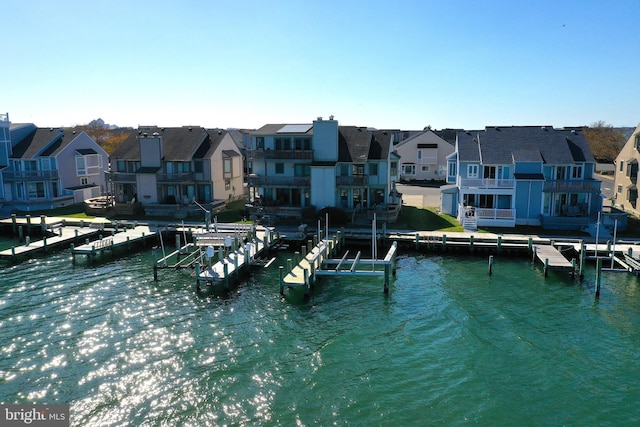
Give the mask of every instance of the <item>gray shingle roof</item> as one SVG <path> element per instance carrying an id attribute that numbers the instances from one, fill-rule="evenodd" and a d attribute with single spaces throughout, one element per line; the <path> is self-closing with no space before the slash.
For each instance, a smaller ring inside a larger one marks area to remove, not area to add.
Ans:
<path id="1" fill-rule="evenodd" d="M 26 159 L 43 156 L 46 157 L 54 156 L 62 149 L 75 139 L 78 134 L 72 130 L 67 131 L 57 128 L 37 128 L 13 146 L 11 158 L 21 158 Z"/>
<path id="2" fill-rule="evenodd" d="M 146 126 L 144 127 L 139 127 L 137 132 L 131 133 L 114 151 L 110 157 L 115 159 L 136 160 L 140 159 L 139 137 L 145 133 L 151 137 L 156 131 L 163 139 L 164 160 L 171 161 L 190 161 L 201 146 L 210 136 L 204 128 L 197 126 L 169 127 L 154 127 Z"/>
<path id="3" fill-rule="evenodd" d="M 581 131 L 573 129 L 557 129 L 547 126 L 514 126 L 510 127 L 487 127 L 482 131 L 458 132 L 458 151 L 460 161 L 480 161 L 484 164 L 508 164 L 515 161 L 524 162 L 543 162 L 547 164 L 567 164 L 589 162 L 596 162 Z"/>

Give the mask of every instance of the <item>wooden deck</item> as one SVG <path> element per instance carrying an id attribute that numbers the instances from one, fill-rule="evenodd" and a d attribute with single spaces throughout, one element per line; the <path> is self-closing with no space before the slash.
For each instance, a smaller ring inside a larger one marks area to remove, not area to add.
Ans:
<path id="1" fill-rule="evenodd" d="M 241 245 L 238 249 L 234 250 L 229 253 L 222 259 L 211 266 L 204 268 L 201 272 L 198 265 L 196 269 L 196 281 L 198 288 L 200 281 L 210 285 L 216 282 L 224 282 L 227 287 L 232 277 L 238 277 L 241 269 L 249 267 L 255 259 L 259 256 L 276 241 L 274 233 L 271 229 L 261 227 L 256 229 L 255 236 L 251 241 Z"/>
<path id="2" fill-rule="evenodd" d="M 14 247 L 0 252 L 0 258 L 7 259 L 13 259 L 30 255 L 39 252 L 46 251 L 55 247 L 68 246 L 75 242 L 84 240 L 100 232 L 100 229 L 87 227 L 65 226 L 56 230 L 58 235 L 41 239 L 42 240 L 30 241 L 23 245 Z"/>
<path id="3" fill-rule="evenodd" d="M 73 255 L 82 255 L 95 256 L 99 251 L 110 250 L 137 242 L 143 241 L 148 238 L 154 236 L 158 233 L 146 225 L 138 225 L 130 229 L 123 228 L 118 232 L 104 238 L 75 247 L 71 250 Z"/>
<path id="4" fill-rule="evenodd" d="M 574 270 L 574 264 L 566 259 L 558 249 L 551 245 L 536 245 L 534 248 L 534 252 L 537 259 L 542 262 L 545 267 L 545 275 L 547 269 L 564 270 Z"/>

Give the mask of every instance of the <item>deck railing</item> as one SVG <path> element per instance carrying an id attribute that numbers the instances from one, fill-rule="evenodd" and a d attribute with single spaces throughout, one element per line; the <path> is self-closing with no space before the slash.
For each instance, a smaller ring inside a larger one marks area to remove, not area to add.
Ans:
<path id="1" fill-rule="evenodd" d="M 247 177 L 248 185 L 254 187 L 268 187 L 272 186 L 285 187 L 310 187 L 310 177 L 275 176 L 260 176 L 255 175 Z"/>
<path id="2" fill-rule="evenodd" d="M 313 160 L 313 150 L 268 150 L 248 150 L 247 155 L 248 159 L 282 160 Z"/>
<path id="3" fill-rule="evenodd" d="M 545 181 L 544 186 L 544 191 L 587 191 L 591 192 L 595 191 L 599 191 L 601 185 L 601 181 L 595 180 L 551 180 L 549 181 Z"/>
<path id="4" fill-rule="evenodd" d="M 3 174 L 4 179 L 8 181 L 11 180 L 25 180 L 27 181 L 32 180 L 53 179 L 57 179 L 59 176 L 58 170 L 38 170 L 36 171 L 4 171 Z"/>
<path id="5" fill-rule="evenodd" d="M 486 208 L 475 208 L 475 214 L 476 218 L 481 219 L 511 219 L 515 218 L 515 209 L 508 209 Z"/>
<path id="6" fill-rule="evenodd" d="M 136 181 L 136 174 L 134 173 L 111 172 L 108 172 L 107 174 L 106 172 L 106 177 L 107 181 L 116 182 L 126 182 L 135 183 Z"/>
<path id="7" fill-rule="evenodd" d="M 358 186 L 358 187 L 367 185 L 367 176 L 358 175 L 354 176 L 336 176 L 336 185 L 341 186 Z"/>
<path id="8" fill-rule="evenodd" d="M 515 181 L 511 179 L 475 178 L 460 178 L 460 188 L 474 188 L 485 189 L 492 188 L 507 189 L 511 189 L 515 187 Z"/>

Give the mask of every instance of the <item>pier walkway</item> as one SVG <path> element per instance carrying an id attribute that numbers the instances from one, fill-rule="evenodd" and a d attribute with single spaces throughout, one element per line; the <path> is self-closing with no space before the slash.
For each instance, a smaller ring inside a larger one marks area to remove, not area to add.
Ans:
<path id="1" fill-rule="evenodd" d="M 248 269 L 261 254 L 272 246 L 278 239 L 276 234 L 269 228 L 263 227 L 258 227 L 252 234 L 250 228 L 247 230 L 250 240 L 243 244 L 234 243 L 233 249 L 214 264 L 201 270 L 199 262 L 195 264 L 196 270 L 196 283 L 198 290 L 201 282 L 211 285 L 217 282 L 223 282 L 226 289 L 233 277 L 237 280 L 242 269 Z"/>
<path id="2" fill-rule="evenodd" d="M 41 240 L 31 241 L 28 235 L 25 239 L 26 241 L 24 245 L 16 246 L 6 250 L 0 251 L 0 258 L 5 259 L 15 259 L 19 257 L 27 256 L 37 252 L 46 251 L 52 248 L 60 246 L 67 246 L 76 242 L 81 241 L 97 234 L 101 231 L 99 228 L 90 227 L 64 226 L 55 231 L 59 234 L 54 236 L 44 237 Z"/>
<path id="3" fill-rule="evenodd" d="M 111 235 L 95 241 L 86 243 L 77 247 L 73 247 L 71 251 L 75 262 L 75 255 L 86 255 L 90 258 L 96 257 L 98 253 L 107 250 L 113 251 L 116 248 L 130 245 L 136 242 L 143 242 L 148 238 L 155 236 L 157 232 L 146 225 L 137 225 L 132 228 L 123 227 L 120 231 L 115 232 Z"/>

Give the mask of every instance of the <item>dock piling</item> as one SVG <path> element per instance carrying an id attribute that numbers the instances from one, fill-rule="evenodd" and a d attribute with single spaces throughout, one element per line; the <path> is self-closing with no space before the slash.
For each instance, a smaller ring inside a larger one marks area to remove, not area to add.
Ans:
<path id="1" fill-rule="evenodd" d="M 491 255 L 489 256 L 488 273 L 490 275 L 492 275 L 492 270 L 494 258 L 493 255 Z"/>
<path id="2" fill-rule="evenodd" d="M 595 284 L 595 298 L 599 298 L 600 294 L 601 282 L 602 259 L 598 258 L 597 261 L 596 277 Z"/>
<path id="3" fill-rule="evenodd" d="M 157 264 L 157 247 L 153 246 L 152 251 L 153 272 L 154 281 L 156 282 L 158 281 Z M 199 265 L 197 263 L 196 265 L 196 269 L 199 269 Z M 198 274 L 196 274 L 196 277 L 198 277 Z"/>
<path id="4" fill-rule="evenodd" d="M 546 278 L 548 276 L 549 264 L 549 259 L 547 258 L 545 258 L 544 269 L 544 277 Z"/>
<path id="5" fill-rule="evenodd" d="M 284 296 L 284 289 L 283 274 L 284 266 L 280 265 L 282 266 L 279 266 L 279 279 L 280 295 L 283 296 Z"/>

